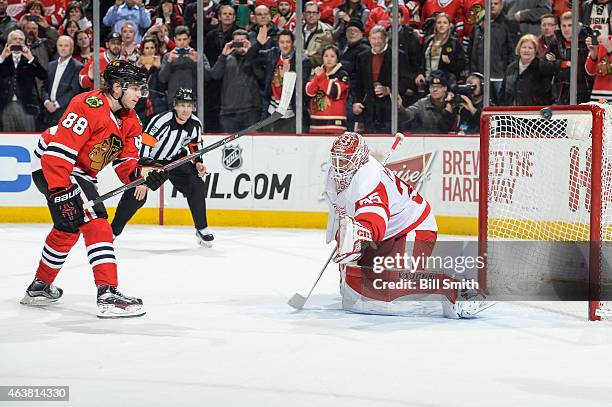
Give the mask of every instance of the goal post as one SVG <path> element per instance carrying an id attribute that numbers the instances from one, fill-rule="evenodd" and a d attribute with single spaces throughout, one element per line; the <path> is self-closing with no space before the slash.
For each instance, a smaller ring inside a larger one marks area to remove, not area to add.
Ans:
<path id="1" fill-rule="evenodd" d="M 479 253 L 485 257 L 485 266 L 479 273 L 480 289 L 491 290 L 505 284 L 537 291 L 547 284 L 556 289 L 567 282 L 570 292 L 582 284 L 585 288 L 582 304 L 588 303 L 588 318 L 594 320 L 612 316 L 609 300 L 610 268 L 607 253 L 612 242 L 612 122 L 612 106 L 596 104 L 584 104 L 576 106 L 525 107 L 494 107 L 484 109 L 481 119 L 480 160 L 479 236 Z"/>

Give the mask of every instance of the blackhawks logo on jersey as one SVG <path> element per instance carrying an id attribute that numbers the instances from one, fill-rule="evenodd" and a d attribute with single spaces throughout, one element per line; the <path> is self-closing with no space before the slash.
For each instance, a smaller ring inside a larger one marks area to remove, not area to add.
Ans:
<path id="1" fill-rule="evenodd" d="M 94 146 L 92 150 L 88 155 L 91 160 L 91 168 L 98 170 L 98 171 L 105 167 L 108 163 L 112 162 L 121 152 L 123 148 L 123 143 L 120 137 L 114 134 L 113 133 L 110 137 L 103 140 Z"/>
<path id="2" fill-rule="evenodd" d="M 92 108 L 98 108 L 104 105 L 104 103 L 102 99 L 96 96 L 89 96 L 89 97 L 85 99 L 85 104 Z"/>

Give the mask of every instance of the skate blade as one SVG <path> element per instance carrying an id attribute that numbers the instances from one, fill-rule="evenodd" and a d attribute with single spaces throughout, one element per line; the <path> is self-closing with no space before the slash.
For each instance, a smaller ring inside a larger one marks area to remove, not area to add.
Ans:
<path id="1" fill-rule="evenodd" d="M 146 314 L 146 311 L 140 307 L 136 309 L 123 309 L 116 307 L 112 306 L 108 307 L 102 306 L 98 306 L 98 310 L 97 317 L 103 319 L 133 318 L 142 316 Z"/>
<path id="2" fill-rule="evenodd" d="M 24 305 L 35 306 L 42 306 L 49 305 L 58 301 L 59 299 L 60 298 L 55 299 L 51 299 L 43 296 L 39 296 L 33 297 L 29 295 L 26 293 L 24 297 L 20 300 L 20 304 Z"/>
<path id="3" fill-rule="evenodd" d="M 198 244 L 202 247 L 208 248 L 212 248 L 213 247 L 212 242 L 200 241 L 202 240 L 198 241 Z"/>

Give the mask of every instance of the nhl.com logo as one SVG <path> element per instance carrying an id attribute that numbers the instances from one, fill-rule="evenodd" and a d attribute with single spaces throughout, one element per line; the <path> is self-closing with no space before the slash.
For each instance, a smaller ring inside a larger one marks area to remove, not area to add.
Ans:
<path id="1" fill-rule="evenodd" d="M 223 148 L 222 153 L 222 164 L 224 168 L 230 171 L 237 170 L 241 168 L 243 163 L 242 152 L 242 148 L 237 145 L 233 146 L 227 146 Z"/>

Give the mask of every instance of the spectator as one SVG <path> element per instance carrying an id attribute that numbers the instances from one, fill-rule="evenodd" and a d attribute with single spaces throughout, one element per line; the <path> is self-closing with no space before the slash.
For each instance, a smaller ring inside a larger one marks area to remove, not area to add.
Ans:
<path id="1" fill-rule="evenodd" d="M 295 31 L 296 25 L 296 15 L 292 8 L 291 2 L 288 0 L 278 0 L 278 14 L 273 17 L 272 21 L 281 31 L 284 30 Z"/>
<path id="2" fill-rule="evenodd" d="M 150 37 L 144 36 L 141 44 L 142 54 L 139 58 L 137 65 L 147 70 L 147 82 L 149 91 L 149 95 L 145 98 L 141 98 L 137 104 L 135 110 L 143 123 L 143 127 L 147 125 L 151 117 L 167 109 L 168 104 L 165 93 L 165 87 L 161 82 L 159 78 L 159 74 L 161 66 L 161 58 L 158 53 L 159 49 L 157 41 L 154 37 Z"/>
<path id="3" fill-rule="evenodd" d="M 72 58 L 74 43 L 71 37 L 64 35 L 59 37 L 56 45 L 59 58 L 49 63 L 46 82 L 42 94 L 43 106 L 45 110 L 43 112 L 43 123 L 45 128 L 56 125 L 59 119 L 60 119 L 72 98 L 82 91 L 79 82 L 79 73 L 83 67 L 81 63 Z"/>
<path id="4" fill-rule="evenodd" d="M 79 31 L 76 35 L 76 43 L 73 58 L 79 62 L 84 65 L 92 58 L 93 54 L 92 49 L 91 38 L 89 33 L 85 31 Z"/>
<path id="5" fill-rule="evenodd" d="M 546 14 L 541 17 L 541 31 L 540 29 L 541 34 L 538 38 L 539 50 L 539 54 L 543 55 L 547 53 L 551 43 L 556 41 L 555 33 L 558 28 L 557 24 L 557 20 L 555 16 L 551 14 Z"/>
<path id="6" fill-rule="evenodd" d="M 65 2 L 61 0 L 42 0 L 44 1 L 36 0 L 22 0 L 22 4 L 25 4 L 25 8 L 23 14 L 16 11 L 13 3 L 13 12 L 18 13 L 13 16 L 21 15 L 21 18 L 26 15 L 35 15 L 45 19 L 47 23 L 55 27 L 59 26 L 62 21 L 63 8 L 65 7 Z"/>
<path id="7" fill-rule="evenodd" d="M 295 71 L 296 62 L 295 43 L 295 37 L 293 33 L 285 29 L 279 33 L 279 46 L 264 50 L 260 47 L 268 41 L 267 30 L 267 25 L 260 29 L 258 36 L 257 41 L 246 54 L 246 60 L 254 64 L 263 64 L 265 72 L 263 95 L 263 103 L 262 107 L 269 115 L 277 108 L 281 97 L 283 84 L 283 77 L 286 72 Z M 264 130 L 271 132 L 295 133 L 295 113 L 296 109 L 294 92 L 289 108 L 283 118 L 277 121 Z M 305 79 L 310 75 L 311 67 L 310 61 L 304 56 L 301 62 Z M 296 84 L 296 86 L 304 86 L 304 84 Z"/>
<path id="8" fill-rule="evenodd" d="M 238 28 L 235 24 L 235 13 L 233 7 L 229 5 L 222 5 L 219 10 L 220 16 L 220 24 L 206 35 L 204 51 L 209 62 L 214 65 L 224 48 L 225 44 L 232 41 L 233 32 Z M 204 96 L 205 122 L 207 131 L 214 132 L 221 132 L 221 125 L 219 119 L 221 104 L 221 81 L 212 80 L 207 83 Z"/>
<path id="9" fill-rule="evenodd" d="M 549 47 L 541 64 L 543 70 L 554 76 L 552 86 L 552 92 L 555 104 L 561 104 L 566 105 L 570 104 L 570 77 L 571 55 L 572 20 L 572 12 L 567 12 L 561 15 L 560 22 L 561 29 L 555 33 L 556 39 Z M 592 78 L 586 73 L 585 64 L 589 51 L 585 43 L 586 36 L 584 30 L 580 30 L 578 39 L 577 84 L 577 103 L 584 103 L 589 101 L 592 87 Z"/>
<path id="10" fill-rule="evenodd" d="M 484 76 L 479 73 L 471 73 L 466 80 L 466 84 L 475 86 L 475 90 L 469 95 L 459 95 L 463 102 L 461 105 L 459 112 L 459 121 L 458 132 L 464 134 L 480 134 L 480 116 L 484 105 L 483 92 Z"/>
<path id="11" fill-rule="evenodd" d="M 121 35 L 115 32 L 111 32 L 107 37 L 106 42 L 106 49 L 100 51 L 100 79 L 102 82 L 102 74 L 107 65 L 112 61 L 120 58 L 122 42 Z M 94 84 L 94 74 L 93 59 L 90 59 L 84 66 L 80 72 L 79 79 L 81 87 L 85 89 L 92 89 Z"/>
<path id="12" fill-rule="evenodd" d="M 139 46 L 133 41 L 135 40 L 136 28 L 132 22 L 126 20 L 121 27 L 122 49 L 120 56 L 120 59 L 126 60 L 132 63 L 136 63 L 140 57 Z"/>
<path id="13" fill-rule="evenodd" d="M 167 95 L 175 95 L 179 87 L 197 90 L 197 66 L 198 54 L 194 49 L 189 46 L 191 39 L 189 29 L 185 26 L 178 26 L 175 31 L 175 38 L 176 48 L 163 56 L 159 76 L 160 82 L 167 85 Z M 205 70 L 205 79 L 208 79 L 210 69 L 210 65 L 205 55 L 202 55 L 203 62 Z M 172 108 L 172 98 L 168 98 L 168 108 Z"/>
<path id="14" fill-rule="evenodd" d="M 268 49 L 278 45 L 278 33 L 280 32 L 279 28 L 275 25 L 271 23 L 270 11 L 267 6 L 260 5 L 255 8 L 255 18 L 256 24 L 253 26 L 248 34 L 248 38 L 251 44 L 253 44 L 257 41 L 257 37 L 260 27 L 264 25 L 268 27 L 268 36 L 269 38 L 268 43 L 265 44 L 262 49 Z"/>
<path id="15" fill-rule="evenodd" d="M 66 18 L 61 25 L 58 30 L 61 35 L 65 34 L 70 36 L 71 35 L 65 32 L 67 23 L 70 21 L 76 22 L 79 30 L 86 30 L 93 35 L 92 24 L 87 18 L 83 7 L 79 1 L 73 1 L 68 4 L 66 11 Z"/>
<path id="16" fill-rule="evenodd" d="M 162 56 L 171 51 L 177 46 L 170 37 L 169 28 L 164 24 L 155 24 L 146 32 L 145 36 L 153 37 L 157 39 L 158 49 L 158 55 Z"/>
<path id="17" fill-rule="evenodd" d="M 464 0 L 463 9 L 464 15 L 462 19 L 463 23 L 462 43 L 466 52 L 468 51 L 469 41 L 472 35 L 474 27 L 484 19 L 485 15 L 485 0 Z"/>
<path id="18" fill-rule="evenodd" d="M 359 54 L 367 50 L 370 50 L 370 44 L 366 38 L 364 38 L 364 24 L 360 19 L 354 18 L 347 23 L 345 30 L 345 35 L 346 39 L 342 42 L 346 45 L 342 48 L 340 59 L 343 68 L 351 77 L 355 71 L 356 59 Z"/>
<path id="19" fill-rule="evenodd" d="M 464 8 L 464 0 L 449 0 L 445 1 L 431 0 L 425 0 L 423 4 L 421 16 L 422 21 L 425 21 L 433 17 L 439 13 L 444 13 L 449 16 L 450 22 L 456 22 L 455 31 L 456 36 L 461 39 L 463 36 L 463 25 L 465 9 Z M 424 34 L 429 35 L 429 32 Z"/>
<path id="20" fill-rule="evenodd" d="M 391 27 L 392 19 L 392 0 L 382 0 L 369 14 L 365 24 L 365 32 L 368 36 L 371 28 L 377 25 L 383 26 L 386 30 Z M 410 15 L 408 9 L 402 4 L 399 5 L 399 18 L 401 24 L 408 24 L 409 20 L 408 16 Z"/>
<path id="21" fill-rule="evenodd" d="M 355 72 L 350 84 L 353 101 L 352 110 L 355 116 L 359 116 L 365 127 L 365 132 L 378 133 L 389 133 L 391 129 L 391 91 L 392 73 L 391 69 L 392 61 L 391 48 L 387 46 L 388 38 L 387 30 L 380 26 L 376 26 L 371 29 L 369 39 L 371 50 L 364 51 L 357 56 L 355 67 Z M 399 69 L 398 90 L 399 94 L 405 94 L 409 79 L 405 70 Z M 404 51 L 399 51 L 400 61 L 405 59 Z"/>
<path id="22" fill-rule="evenodd" d="M 73 20 L 66 20 L 60 27 L 58 31 L 58 34 L 62 35 L 66 35 L 74 39 L 75 39 L 76 34 L 79 30 L 79 26 L 77 22 Z"/>
<path id="23" fill-rule="evenodd" d="M 531 34 L 525 34 L 520 39 L 516 47 L 515 52 L 519 59 L 510 64 L 507 68 L 501 92 L 501 105 L 510 106 L 531 106 L 548 105 L 552 103 L 551 84 L 551 77 L 540 69 L 540 61 L 538 53 L 538 45 L 537 38 Z"/>
<path id="24" fill-rule="evenodd" d="M 115 5 L 109 9 L 103 19 L 103 24 L 108 27 L 111 27 L 113 32 L 121 32 L 121 28 L 126 21 L 130 21 L 133 22 L 137 29 L 136 28 L 135 42 L 140 44 L 141 38 L 141 32 L 143 32 L 151 26 L 151 20 L 150 15 L 142 4 L 142 0 L 116 0 Z"/>
<path id="25" fill-rule="evenodd" d="M 7 9 L 8 5 L 7 0 L 0 0 L 0 46 L 4 46 L 5 40 L 4 42 L 5 34 L 15 27 L 16 27 L 17 23 L 12 17 L 7 14 Z"/>
<path id="26" fill-rule="evenodd" d="M 462 72 L 465 68 L 465 54 L 461 43 L 451 33 L 451 20 L 447 14 L 440 12 L 434 17 L 435 24 L 433 33 L 424 40 L 424 71 L 427 77 L 435 70 L 440 70 L 452 75 L 448 78 L 452 84 L 461 78 Z"/>
<path id="27" fill-rule="evenodd" d="M 424 73 L 424 53 L 420 39 L 419 32 L 411 26 L 403 23 L 399 28 L 398 34 L 399 44 L 399 49 L 404 52 L 406 58 L 401 63 L 401 65 L 408 75 L 408 84 L 405 92 L 403 96 L 405 102 L 414 103 L 417 99 L 425 96 L 427 88 Z M 423 93 L 419 95 L 419 89 Z"/>
<path id="28" fill-rule="evenodd" d="M 591 100 L 598 102 L 607 101 L 612 103 L 612 56 L 612 44 L 610 35 L 600 35 L 598 38 L 598 45 L 593 45 L 593 40 L 589 37 L 586 38 L 585 43 L 589 51 L 588 58 L 586 59 L 585 68 L 588 75 L 594 77 L 594 82 L 591 95 Z"/>
<path id="29" fill-rule="evenodd" d="M 507 5 L 506 16 L 510 19 L 520 23 L 520 30 L 522 34 L 528 34 L 539 35 L 540 31 L 540 20 L 543 15 L 552 13 L 552 8 L 550 0 L 507 0 Z"/>
<path id="30" fill-rule="evenodd" d="M 178 7 L 174 4 L 174 0 L 161 0 L 155 11 L 155 24 L 162 24 L 166 25 L 169 29 L 170 33 L 173 33 L 175 28 L 180 25 L 183 25 L 184 21 L 183 16 L 179 14 Z"/>
<path id="31" fill-rule="evenodd" d="M 402 107 L 402 98 L 398 96 L 399 119 L 403 126 L 408 125 L 411 131 L 415 132 L 432 133 L 449 133 L 453 128 L 457 118 L 452 101 L 453 97 L 452 93 L 448 91 L 449 82 L 447 77 L 447 73 L 439 70 L 433 70 L 428 80 L 430 94 L 420 99 L 415 103 L 406 108 Z"/>
<path id="32" fill-rule="evenodd" d="M 334 22 L 334 11 L 338 9 L 338 7 L 346 0 L 321 0 L 317 2 L 319 6 L 320 16 L 320 21 L 326 24 L 331 26 Z"/>
<path id="33" fill-rule="evenodd" d="M 39 62 L 46 71 L 49 62 L 55 51 L 55 45 L 59 36 L 55 28 L 49 26 L 45 19 L 39 19 L 36 21 L 25 21 L 22 26 L 22 30 L 26 37 L 26 43 L 33 55 L 37 57 Z M 40 38 L 39 35 L 39 27 L 47 37 Z"/>
<path id="34" fill-rule="evenodd" d="M 37 58 L 25 44 L 25 34 L 20 30 L 13 30 L 8 35 L 7 42 L 0 56 L 0 78 L 2 86 L 0 86 L 0 107 L 2 122 L 2 131 L 9 132 L 21 131 L 30 132 L 37 130 L 35 120 L 40 111 L 40 100 L 35 78 L 45 81 L 47 72 L 39 62 Z"/>
<path id="35" fill-rule="evenodd" d="M 347 130 L 347 99 L 349 88 L 349 77 L 339 61 L 340 56 L 338 48 L 334 45 L 327 45 L 323 51 L 323 66 L 315 67 L 312 78 L 306 85 L 305 92 L 310 98 L 310 133 L 341 133 Z"/>
<path id="36" fill-rule="evenodd" d="M 612 2 L 609 0 L 586 0 L 582 8 L 581 19 L 582 24 L 600 32 L 603 36 L 611 35 L 612 33 L 611 26 L 612 22 L 609 17 L 612 17 Z"/>
<path id="37" fill-rule="evenodd" d="M 313 1 L 308 1 L 305 5 L 304 17 L 305 23 L 303 28 L 304 48 L 304 54 L 310 59 L 312 66 L 320 66 L 322 63 L 322 51 L 325 46 L 330 44 L 333 42 L 331 26 L 320 21 L 320 8 L 319 4 Z"/>
<path id="38" fill-rule="evenodd" d="M 507 19 L 503 12 L 503 0 L 491 0 L 491 44 L 495 44 L 491 48 L 491 57 L 490 61 L 491 65 L 490 77 L 491 103 L 497 104 L 502 86 L 506 68 L 515 58 L 514 50 L 520 34 L 520 27 L 515 21 L 511 21 Z M 469 70 L 473 72 L 484 72 L 484 18 L 474 28 L 470 42 L 468 56 L 469 54 Z"/>
<path id="39" fill-rule="evenodd" d="M 341 4 L 334 14 L 334 18 L 332 35 L 334 40 L 338 45 L 340 49 L 344 48 L 346 45 L 346 30 L 347 26 L 352 19 L 360 20 L 364 28 L 371 10 L 366 8 L 360 0 L 347 0 Z"/>
<path id="40" fill-rule="evenodd" d="M 253 65 L 244 58 L 251 46 L 247 31 L 239 29 L 233 32 L 233 41 L 227 43 L 217 61 L 211 70 L 211 77 L 215 80 L 222 80 L 221 95 L 220 122 L 224 132 L 233 133 L 246 128 L 260 120 L 261 116 L 261 98 L 257 81 L 253 69 Z"/>
<path id="41" fill-rule="evenodd" d="M 205 38 L 209 32 L 218 27 L 219 21 L 219 12 L 220 6 L 215 1 L 209 0 L 202 0 L 204 20 L 204 34 Z M 190 30 L 190 32 L 197 33 L 197 0 L 186 5 L 183 15 L 184 19 L 184 23 Z M 197 34 L 192 40 L 191 46 L 197 49 Z"/>

